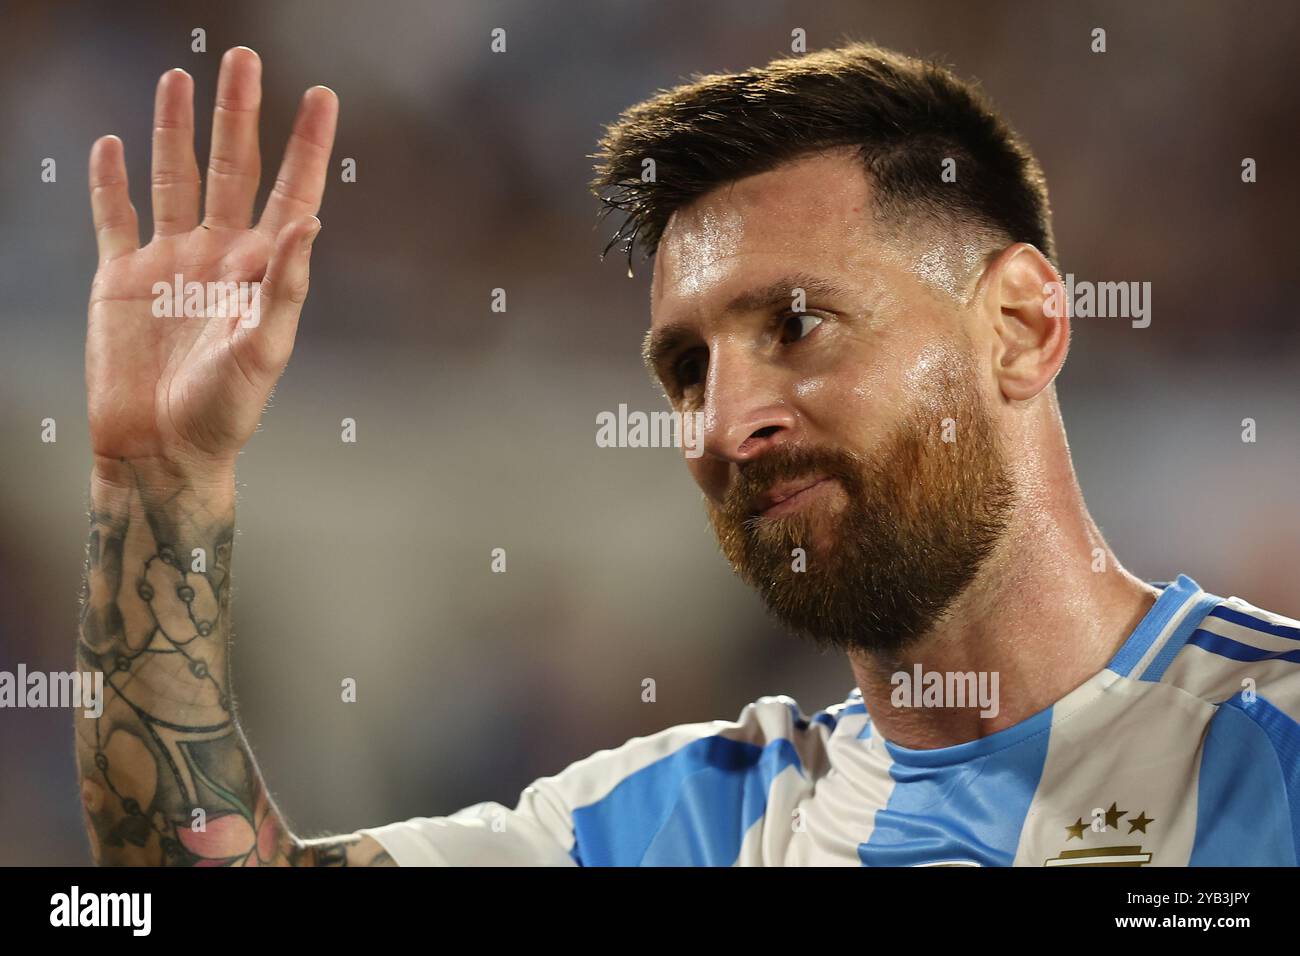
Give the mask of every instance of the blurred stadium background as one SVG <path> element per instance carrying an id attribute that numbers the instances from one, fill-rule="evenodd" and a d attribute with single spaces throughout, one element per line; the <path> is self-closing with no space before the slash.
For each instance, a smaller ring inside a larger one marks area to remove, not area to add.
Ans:
<path id="1" fill-rule="evenodd" d="M 194 74 L 202 167 L 219 55 L 231 45 L 251 45 L 265 60 L 262 194 L 267 193 L 301 90 L 321 82 L 340 93 L 343 114 L 334 159 L 356 158 L 358 182 L 329 185 L 297 352 L 242 463 L 235 570 L 235 684 L 245 728 L 280 804 L 300 835 L 344 831 L 495 799 L 511 805 L 526 783 L 604 747 L 681 722 L 731 717 L 757 695 L 790 693 L 808 713 L 842 699 L 853 683 L 845 662 L 780 634 L 718 556 L 694 487 L 672 450 L 598 450 L 593 439 L 598 410 L 660 408 L 638 360 L 648 303 L 647 268 L 630 281 L 621 258 L 600 263 L 588 158 L 603 125 L 630 103 L 693 72 L 739 69 L 789 51 L 792 29 L 806 29 L 810 50 L 857 38 L 944 59 L 981 84 L 1041 157 L 1051 186 L 1062 268 L 1083 279 L 1152 282 L 1152 325 L 1134 330 L 1125 319 L 1078 320 L 1060 392 L 1078 472 L 1094 514 L 1126 565 L 1151 581 L 1189 572 L 1207 589 L 1300 616 L 1300 421 L 1295 220 L 1297 208 L 1297 8 L 1289 3 L 763 2 L 296 2 L 140 5 L 7 3 L 0 47 L 0 128 L 5 130 L 0 239 L 0 670 L 70 668 L 84 543 L 88 454 L 82 369 L 85 304 L 95 256 L 84 181 L 88 145 L 102 132 L 122 135 L 145 237 L 153 83 L 176 65 Z M 66 711 L 0 710 L 0 864 L 87 863 L 75 786 L 71 718 Z M 491 548 L 507 548 L 508 574 L 489 574 Z M 343 416 L 360 423 L 355 447 L 337 439 Z M 489 53 L 489 30 L 507 28 L 507 53 Z M 1239 181 L 1244 156 L 1259 161 L 1258 184 Z M 493 287 L 507 289 L 508 313 L 488 311 Z M 341 678 L 357 678 L 358 702 L 340 702 Z M 1109 51 L 1090 53 L 1090 30 L 1105 27 Z M 192 28 L 207 29 L 207 53 L 189 52 Z M 58 443 L 39 441 L 44 417 L 57 419 Z M 44 157 L 57 159 L 57 183 L 39 181 Z M 1258 443 L 1240 441 L 1244 417 L 1258 421 Z M 657 703 L 641 702 L 642 678 L 657 680 Z"/>

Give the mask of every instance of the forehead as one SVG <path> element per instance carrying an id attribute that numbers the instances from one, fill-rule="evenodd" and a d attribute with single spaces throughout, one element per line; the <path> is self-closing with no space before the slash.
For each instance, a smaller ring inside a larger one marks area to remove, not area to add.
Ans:
<path id="1" fill-rule="evenodd" d="M 795 272 L 838 278 L 869 273 L 862 267 L 880 259 L 883 251 L 872 230 L 871 187 L 854 150 L 842 149 L 799 159 L 772 170 L 722 185 L 674 213 L 664 230 L 655 259 L 652 286 L 652 327 L 697 310 L 708 310 L 710 304 Z"/>

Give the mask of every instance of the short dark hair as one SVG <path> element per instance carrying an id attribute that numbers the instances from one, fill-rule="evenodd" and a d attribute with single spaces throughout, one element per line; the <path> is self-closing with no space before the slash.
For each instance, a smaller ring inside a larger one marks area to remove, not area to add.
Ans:
<path id="1" fill-rule="evenodd" d="M 857 147 L 873 191 L 879 221 L 916 223 L 919 217 L 946 227 L 971 229 L 1005 243 L 1029 242 L 1055 264 L 1055 252 L 1046 182 L 1037 159 L 979 91 L 936 62 L 917 59 L 860 42 L 835 49 L 781 59 L 737 73 L 700 76 L 627 109 L 600 140 L 592 188 L 608 213 L 619 210 L 625 217 L 604 251 L 622 243 L 630 258 L 635 244 L 652 258 L 671 214 L 719 185 L 772 169 L 784 162 L 836 147 Z M 954 183 L 942 181 L 942 163 L 950 158 L 956 162 Z M 654 159 L 654 176 L 643 182 L 643 159 Z"/>

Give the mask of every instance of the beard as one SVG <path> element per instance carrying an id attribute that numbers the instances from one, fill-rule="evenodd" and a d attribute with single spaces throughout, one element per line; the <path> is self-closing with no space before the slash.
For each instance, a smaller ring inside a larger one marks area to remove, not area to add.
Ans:
<path id="1" fill-rule="evenodd" d="M 993 422 L 977 390 L 973 371 L 967 367 L 945 372 L 925 399 L 915 404 L 870 459 L 843 449 L 780 445 L 747 464 L 720 506 L 705 502 L 722 551 L 738 575 L 759 592 L 769 611 L 790 629 L 826 647 L 891 659 L 928 632 L 972 581 L 1005 532 L 1015 496 Z M 822 494 L 791 513 L 766 518 L 754 512 L 753 499 L 776 483 L 816 475 L 828 477 L 841 493 Z M 955 440 L 943 442 L 945 417 L 955 421 Z"/>

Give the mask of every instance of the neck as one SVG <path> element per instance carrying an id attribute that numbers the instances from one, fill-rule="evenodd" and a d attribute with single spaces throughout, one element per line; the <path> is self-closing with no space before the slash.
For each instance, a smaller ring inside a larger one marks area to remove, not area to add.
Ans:
<path id="1" fill-rule="evenodd" d="M 1053 401 L 1035 425 L 1043 430 L 1037 442 L 1024 443 L 1036 451 L 1011 464 L 1019 495 L 1007 532 L 970 586 L 958 596 L 937 623 L 904 651 L 887 659 L 863 653 L 850 653 L 850 661 L 867 709 L 881 734 L 893 743 L 915 749 L 943 748 L 987 736 L 1044 710 L 1104 668 L 1156 600 L 1156 591 L 1122 568 L 1087 511 L 1073 471 Z M 991 707 L 966 699 L 964 708 L 945 697 L 941 706 L 922 706 L 922 687 L 914 687 L 917 664 L 923 674 L 939 673 L 946 688 L 949 674 L 975 673 L 978 687 L 998 690 Z M 893 678 L 905 673 L 907 684 Z"/>

